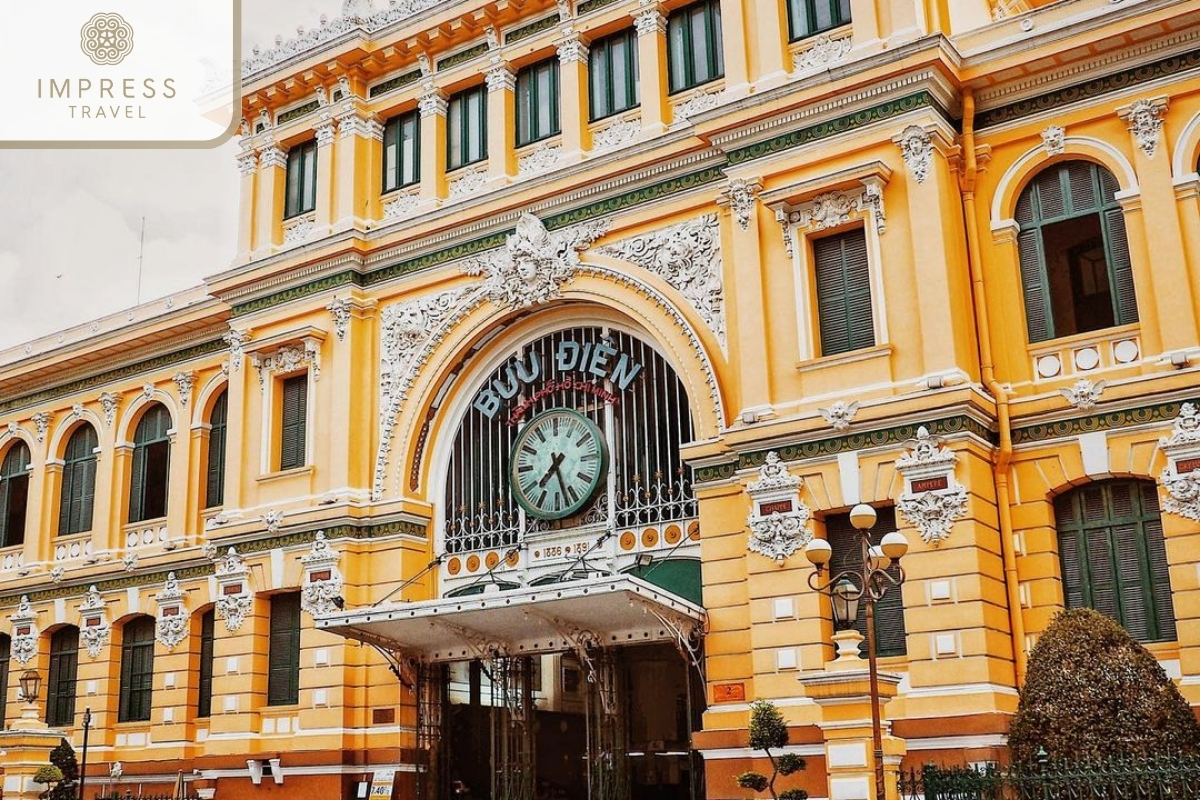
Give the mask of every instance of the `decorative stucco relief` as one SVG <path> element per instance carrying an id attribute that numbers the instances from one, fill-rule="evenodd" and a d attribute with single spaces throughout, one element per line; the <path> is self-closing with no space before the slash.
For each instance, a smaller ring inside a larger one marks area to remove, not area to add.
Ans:
<path id="1" fill-rule="evenodd" d="M 811 540 L 812 534 L 808 527 L 811 511 L 798 494 L 803 481 L 789 472 L 776 451 L 770 451 L 760 471 L 758 480 L 748 484 L 747 490 L 752 500 L 752 510 L 748 520 L 750 532 L 747 544 L 748 549 L 777 561 L 782 561 L 802 548 Z"/>

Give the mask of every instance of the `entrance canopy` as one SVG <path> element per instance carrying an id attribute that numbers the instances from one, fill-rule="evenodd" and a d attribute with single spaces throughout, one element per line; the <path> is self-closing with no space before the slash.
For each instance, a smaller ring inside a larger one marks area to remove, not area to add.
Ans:
<path id="1" fill-rule="evenodd" d="M 431 662 L 448 662 L 495 656 L 520 656 L 597 647 L 610 647 L 666 641 L 689 643 L 702 634 L 705 616 L 702 608 L 643 580 L 625 574 L 468 596 L 409 603 L 394 603 L 337 613 L 317 619 L 315 627 Z"/>

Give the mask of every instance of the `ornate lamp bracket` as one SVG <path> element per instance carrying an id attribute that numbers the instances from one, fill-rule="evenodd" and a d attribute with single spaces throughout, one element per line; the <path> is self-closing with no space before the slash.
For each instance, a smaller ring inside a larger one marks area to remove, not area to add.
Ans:
<path id="1" fill-rule="evenodd" d="M 1174 424 L 1171 435 L 1160 439 L 1159 446 L 1167 458 L 1167 465 L 1160 477 L 1160 481 L 1167 494 L 1163 501 L 1163 510 L 1190 520 L 1200 522 L 1200 412 L 1193 403 L 1184 402 Z"/>
<path id="2" fill-rule="evenodd" d="M 800 497 L 801 478 L 790 473 L 776 451 L 770 451 L 759 473 L 759 479 L 750 483 L 747 488 L 752 500 L 752 510 L 748 520 L 750 532 L 747 545 L 749 550 L 781 562 L 805 546 L 812 537 L 812 532 L 807 528 L 812 512 Z"/>
<path id="3" fill-rule="evenodd" d="M 920 531 L 923 541 L 935 547 L 949 537 L 954 521 L 966 513 L 967 490 L 957 482 L 955 475 L 957 453 L 943 446 L 941 438 L 931 434 L 923 425 L 918 430 L 916 438 L 908 442 L 909 451 L 897 461 L 897 468 L 905 479 L 905 490 L 896 503 L 898 511 Z"/>

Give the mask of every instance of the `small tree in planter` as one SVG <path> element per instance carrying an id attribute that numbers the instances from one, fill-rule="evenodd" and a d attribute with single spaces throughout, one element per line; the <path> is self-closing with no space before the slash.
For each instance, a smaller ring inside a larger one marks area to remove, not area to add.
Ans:
<path id="1" fill-rule="evenodd" d="M 1186 701 L 1153 656 L 1118 623 L 1091 609 L 1070 609 L 1057 615 L 1031 652 L 1025 684 L 1021 689 L 1018 710 L 1010 725 L 1009 745 L 1015 764 L 1036 765 L 1040 748 L 1052 759 L 1096 760 L 1114 756 L 1145 757 L 1160 754 L 1200 754 L 1200 728 Z"/>
<path id="2" fill-rule="evenodd" d="M 809 794 L 801 789 L 789 789 L 776 793 L 775 782 L 779 776 L 787 776 L 805 769 L 805 760 L 794 754 L 774 754 L 771 750 L 779 750 L 787 746 L 789 739 L 788 729 L 781 713 L 769 700 L 759 700 L 751 703 L 751 715 L 749 727 L 749 743 L 752 750 L 764 750 L 774 770 L 770 777 L 754 772 L 744 772 L 736 778 L 740 787 L 759 792 L 768 791 L 774 800 L 807 800 Z"/>
<path id="3" fill-rule="evenodd" d="M 60 782 L 49 791 L 48 800 L 76 800 L 78 789 L 79 770 L 75 752 L 67 740 L 63 739 L 52 751 L 50 755 L 50 763 L 59 768 L 62 774 Z"/>
<path id="4" fill-rule="evenodd" d="M 37 783 L 48 784 L 57 784 L 61 782 L 63 778 L 62 770 L 58 767 L 53 765 L 45 765 L 38 768 L 33 777 L 33 781 Z M 38 796 L 42 798 L 48 798 L 53 790 L 52 785 Z"/>

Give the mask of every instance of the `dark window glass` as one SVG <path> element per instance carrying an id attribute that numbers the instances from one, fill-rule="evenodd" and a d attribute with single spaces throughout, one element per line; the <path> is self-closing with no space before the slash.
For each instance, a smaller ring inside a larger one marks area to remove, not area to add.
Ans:
<path id="1" fill-rule="evenodd" d="M 171 420 L 167 407 L 156 403 L 144 414 L 135 431 L 131 471 L 131 483 L 129 507 L 129 523 L 164 517 L 167 511 L 170 447 L 169 433 Z"/>
<path id="2" fill-rule="evenodd" d="M 154 634 L 155 622 L 153 618 L 143 616 L 132 620 L 124 625 L 121 658 L 121 674 L 118 722 L 150 720 L 152 703 L 154 648 L 155 639 Z"/>
<path id="3" fill-rule="evenodd" d="M 838 354 L 875 345 L 872 302 L 866 239 L 862 228 L 813 241 L 814 272 L 821 350 L 823 356 Z"/>
<path id="4" fill-rule="evenodd" d="M 1055 509 L 1065 604 L 1068 608 L 1090 607 L 1118 621 L 1140 642 L 1176 640 L 1176 630 L 1157 488 L 1152 481 L 1113 480 L 1089 484 L 1056 497 Z"/>
<path id="5" fill-rule="evenodd" d="M 720 5 L 719 0 L 705 0 L 670 13 L 668 20 L 668 64 L 670 92 L 677 92 L 718 79 L 724 75 Z"/>
<path id="6" fill-rule="evenodd" d="M 227 392 L 223 391 L 213 404 L 209 419 L 210 427 L 208 442 L 208 453 L 206 481 L 206 496 L 205 507 L 209 508 L 222 505 L 224 485 L 226 457 L 227 403 Z"/>
<path id="7" fill-rule="evenodd" d="M 7 695 L 10 682 L 9 677 L 11 654 L 11 637 L 7 634 L 0 634 L 0 729 L 6 728 Z"/>
<path id="8" fill-rule="evenodd" d="M 480 85 L 451 96 L 449 101 L 447 115 L 447 167 L 453 169 L 485 159 L 487 155 L 487 131 L 486 124 L 487 114 L 485 85 Z"/>
<path id="9" fill-rule="evenodd" d="M 308 374 L 302 374 L 285 379 L 282 383 L 282 415 L 280 461 L 280 470 L 304 466 L 306 456 L 305 452 Z"/>
<path id="10" fill-rule="evenodd" d="M 516 81 L 516 145 L 522 146 L 560 133 L 559 112 L 559 61 L 555 58 L 519 70 Z"/>
<path id="11" fill-rule="evenodd" d="M 268 687 L 268 705 L 288 705 L 298 703 L 299 697 L 300 615 L 299 592 L 273 595 L 270 599 L 270 629 Z"/>
<path id="12" fill-rule="evenodd" d="M 46 687 L 46 722 L 49 726 L 58 727 L 70 726 L 74 724 L 77 678 L 79 639 L 79 629 L 73 626 L 66 626 L 58 630 L 51 636 L 49 669 Z"/>
<path id="13" fill-rule="evenodd" d="M 790 39 L 794 41 L 849 23 L 851 18 L 850 0 L 788 0 L 788 16 Z"/>
<path id="14" fill-rule="evenodd" d="M 213 689 L 215 628 L 215 612 L 211 609 L 201 615 L 200 652 L 198 687 L 197 716 L 202 718 L 211 716 Z"/>
<path id="15" fill-rule="evenodd" d="M 639 88 L 637 33 L 631 28 L 592 43 L 589 54 L 589 83 L 590 119 L 597 120 L 635 107 L 640 103 Z"/>
<path id="16" fill-rule="evenodd" d="M 396 189 L 416 183 L 419 179 L 419 144 L 420 136 L 419 113 L 415 110 L 390 119 L 385 125 L 383 153 L 383 192 L 387 193 Z"/>
<path id="17" fill-rule="evenodd" d="M 286 178 L 285 219 L 315 210 L 317 175 L 316 165 L 317 157 L 317 145 L 315 139 L 292 147 L 288 152 Z"/>
<path id="18" fill-rule="evenodd" d="M 875 630 L 877 653 L 880 657 L 906 654 L 906 633 L 903 602 L 900 587 L 889 586 L 887 593 L 875 606 Z M 825 521 L 826 538 L 832 549 L 829 575 L 835 575 L 843 569 L 860 570 L 862 565 L 861 547 L 857 531 L 850 522 L 849 514 L 828 515 Z M 882 536 L 896 529 L 894 507 L 877 508 L 877 521 L 872 530 L 872 541 L 877 544 Z M 853 628 L 866 637 L 866 603 L 860 601 L 858 618 Z M 898 576 L 898 566 L 890 570 Z M 861 649 L 865 655 L 865 638 Z"/>
<path id="19" fill-rule="evenodd" d="M 1020 227 L 1018 250 L 1029 341 L 1036 342 L 1137 322 L 1138 313 L 1123 212 L 1115 197 L 1119 185 L 1110 172 L 1090 162 L 1068 161 L 1048 168 L 1039 173 L 1022 193 L 1017 203 L 1016 220 Z"/>
<path id="20" fill-rule="evenodd" d="M 27 512 L 29 481 L 30 453 L 28 447 L 21 441 L 9 448 L 0 466 L 0 547 L 16 546 L 24 543 Z"/>
<path id="21" fill-rule="evenodd" d="M 65 448 L 59 514 L 59 535 L 69 535 L 90 530 L 92 526 L 94 502 L 98 439 L 94 427 L 85 423 L 73 433 Z"/>

